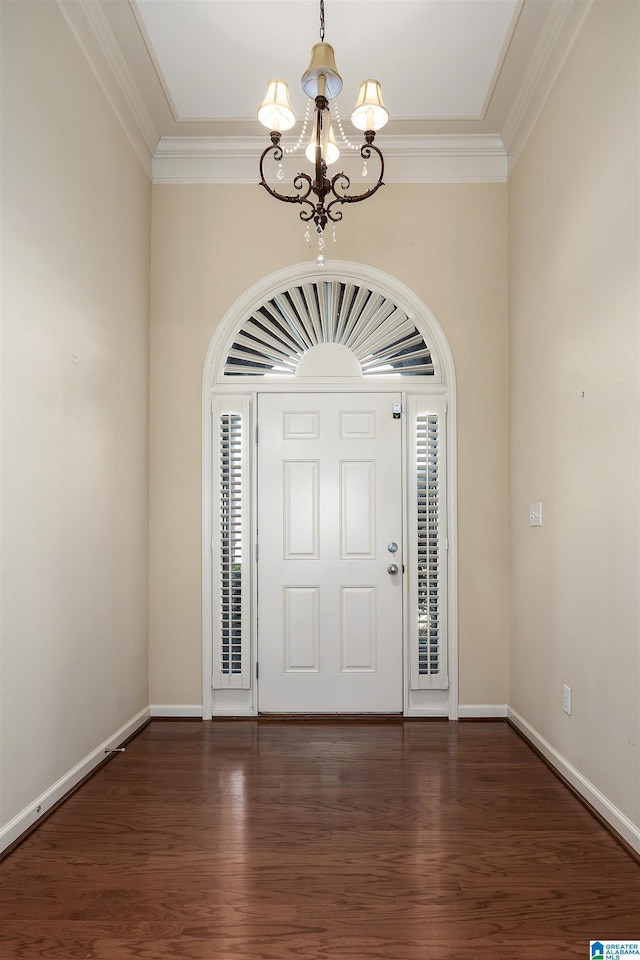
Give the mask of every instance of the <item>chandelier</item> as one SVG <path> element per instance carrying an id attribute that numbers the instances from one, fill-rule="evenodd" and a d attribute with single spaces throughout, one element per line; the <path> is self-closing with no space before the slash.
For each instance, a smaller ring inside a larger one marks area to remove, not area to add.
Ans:
<path id="1" fill-rule="evenodd" d="M 269 80 L 265 98 L 258 110 L 258 119 L 270 132 L 271 144 L 262 152 L 259 165 L 260 183 L 271 196 L 281 201 L 301 205 L 300 219 L 308 224 L 314 223 L 320 250 L 317 262 L 323 263 L 323 232 L 330 220 L 334 225 L 343 218 L 342 205 L 367 200 L 383 185 L 384 157 L 374 142 L 376 131 L 385 125 L 389 116 L 383 103 L 380 82 L 370 79 L 362 82 L 351 120 L 356 128 L 364 133 L 364 142 L 360 146 L 352 144 L 345 136 L 336 101 L 334 111 L 344 146 L 359 151 L 364 163 L 362 175 L 367 176 L 367 162 L 375 153 L 380 165 L 378 179 L 374 186 L 360 194 L 350 194 L 351 180 L 342 170 L 329 178 L 327 170 L 340 156 L 331 121 L 330 103 L 342 90 L 342 78 L 338 72 L 333 47 L 325 41 L 324 0 L 320 0 L 320 41 L 312 47 L 310 65 L 301 78 L 302 89 L 309 99 L 301 136 L 293 148 L 282 148 L 281 135 L 295 125 L 295 116 L 290 104 L 287 83 L 281 80 Z M 289 194 L 281 193 L 267 182 L 264 172 L 265 160 L 269 157 L 278 164 L 276 176 L 279 180 L 285 179 L 282 165 L 283 153 L 295 153 L 302 145 L 313 108 L 312 134 L 304 152 L 313 168 L 313 174 L 298 172 L 292 182 L 295 193 Z M 311 239 L 308 226 L 304 237 L 309 243 Z"/>

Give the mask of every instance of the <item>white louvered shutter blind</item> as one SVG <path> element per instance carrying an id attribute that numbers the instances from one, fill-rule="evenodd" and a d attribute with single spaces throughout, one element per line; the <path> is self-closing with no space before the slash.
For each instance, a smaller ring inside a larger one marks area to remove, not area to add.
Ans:
<path id="1" fill-rule="evenodd" d="M 448 689 L 447 654 L 447 555 L 445 499 L 446 483 L 446 402 L 440 398 L 409 398 L 407 403 L 410 457 L 409 464 L 409 511 L 410 539 L 409 573 L 411 578 L 409 627 L 410 631 L 411 689 Z"/>
<path id="2" fill-rule="evenodd" d="M 433 381 L 437 376 L 430 347 L 405 310 L 388 297 L 364 285 L 338 279 L 330 281 L 309 281 L 284 289 L 270 297 L 246 316 L 224 361 L 223 377 L 294 377 L 303 352 L 316 345 L 329 342 L 341 344 L 350 349 L 360 362 L 364 377 L 374 377 L 392 372 L 404 377 L 428 377 Z"/>
<path id="3" fill-rule="evenodd" d="M 250 569 L 250 400 L 246 398 L 216 399 L 213 404 L 213 515 L 212 534 L 213 618 L 213 687 L 220 688 L 248 689 L 250 685 Z"/>

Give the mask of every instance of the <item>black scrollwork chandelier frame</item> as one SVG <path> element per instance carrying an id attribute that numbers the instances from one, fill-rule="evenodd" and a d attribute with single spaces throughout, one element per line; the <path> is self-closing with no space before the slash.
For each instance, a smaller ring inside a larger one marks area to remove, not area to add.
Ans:
<path id="1" fill-rule="evenodd" d="M 284 202 L 300 204 L 304 206 L 299 215 L 301 220 L 305 222 L 313 221 L 320 230 L 324 230 L 329 221 L 338 222 L 343 219 L 343 212 L 338 205 L 360 202 L 369 198 L 383 185 L 384 161 L 382 152 L 373 142 L 375 131 L 365 132 L 365 142 L 360 149 L 360 155 L 367 162 L 375 152 L 380 162 L 378 179 L 374 186 L 359 195 L 350 195 L 345 192 L 351 187 L 351 179 L 342 171 L 328 179 L 326 162 L 320 155 L 316 156 L 314 177 L 299 171 L 292 182 L 297 194 L 282 194 L 268 184 L 265 178 L 263 165 L 266 157 L 271 153 L 275 161 L 280 162 L 283 157 L 283 150 L 280 144 L 281 134 L 276 131 L 271 131 L 272 142 L 263 152 L 260 159 L 260 185 L 264 187 L 271 196 Z M 316 99 L 316 112 L 324 108 L 317 101 L 327 101 L 319 95 Z M 309 199 L 312 193 L 317 197 L 317 202 Z M 326 203 L 327 198 L 334 197 Z"/>

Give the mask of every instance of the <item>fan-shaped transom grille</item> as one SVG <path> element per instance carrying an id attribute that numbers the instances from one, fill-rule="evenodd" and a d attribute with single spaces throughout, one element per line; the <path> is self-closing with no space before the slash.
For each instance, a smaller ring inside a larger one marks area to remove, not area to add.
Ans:
<path id="1" fill-rule="evenodd" d="M 276 293 L 249 314 L 243 323 L 225 359 L 224 376 L 294 376 L 301 357 L 311 347 L 324 343 L 338 343 L 350 349 L 359 360 L 363 376 L 401 375 L 406 376 L 434 376 L 431 351 L 415 324 L 398 305 L 381 293 L 349 281 L 328 280 L 307 282 Z"/>

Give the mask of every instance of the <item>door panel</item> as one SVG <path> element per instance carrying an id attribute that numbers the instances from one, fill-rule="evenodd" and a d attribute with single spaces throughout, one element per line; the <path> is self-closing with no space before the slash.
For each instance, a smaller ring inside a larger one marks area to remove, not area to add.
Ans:
<path id="1" fill-rule="evenodd" d="M 259 397 L 258 498 L 258 622 L 259 708 L 261 712 L 400 712 L 402 708 L 402 548 L 393 556 L 386 548 L 391 541 L 402 542 L 401 421 L 393 418 L 393 403 L 401 401 L 399 395 L 310 394 L 306 395 L 266 395 Z M 396 576 L 386 571 L 390 562 L 399 563 Z"/>

